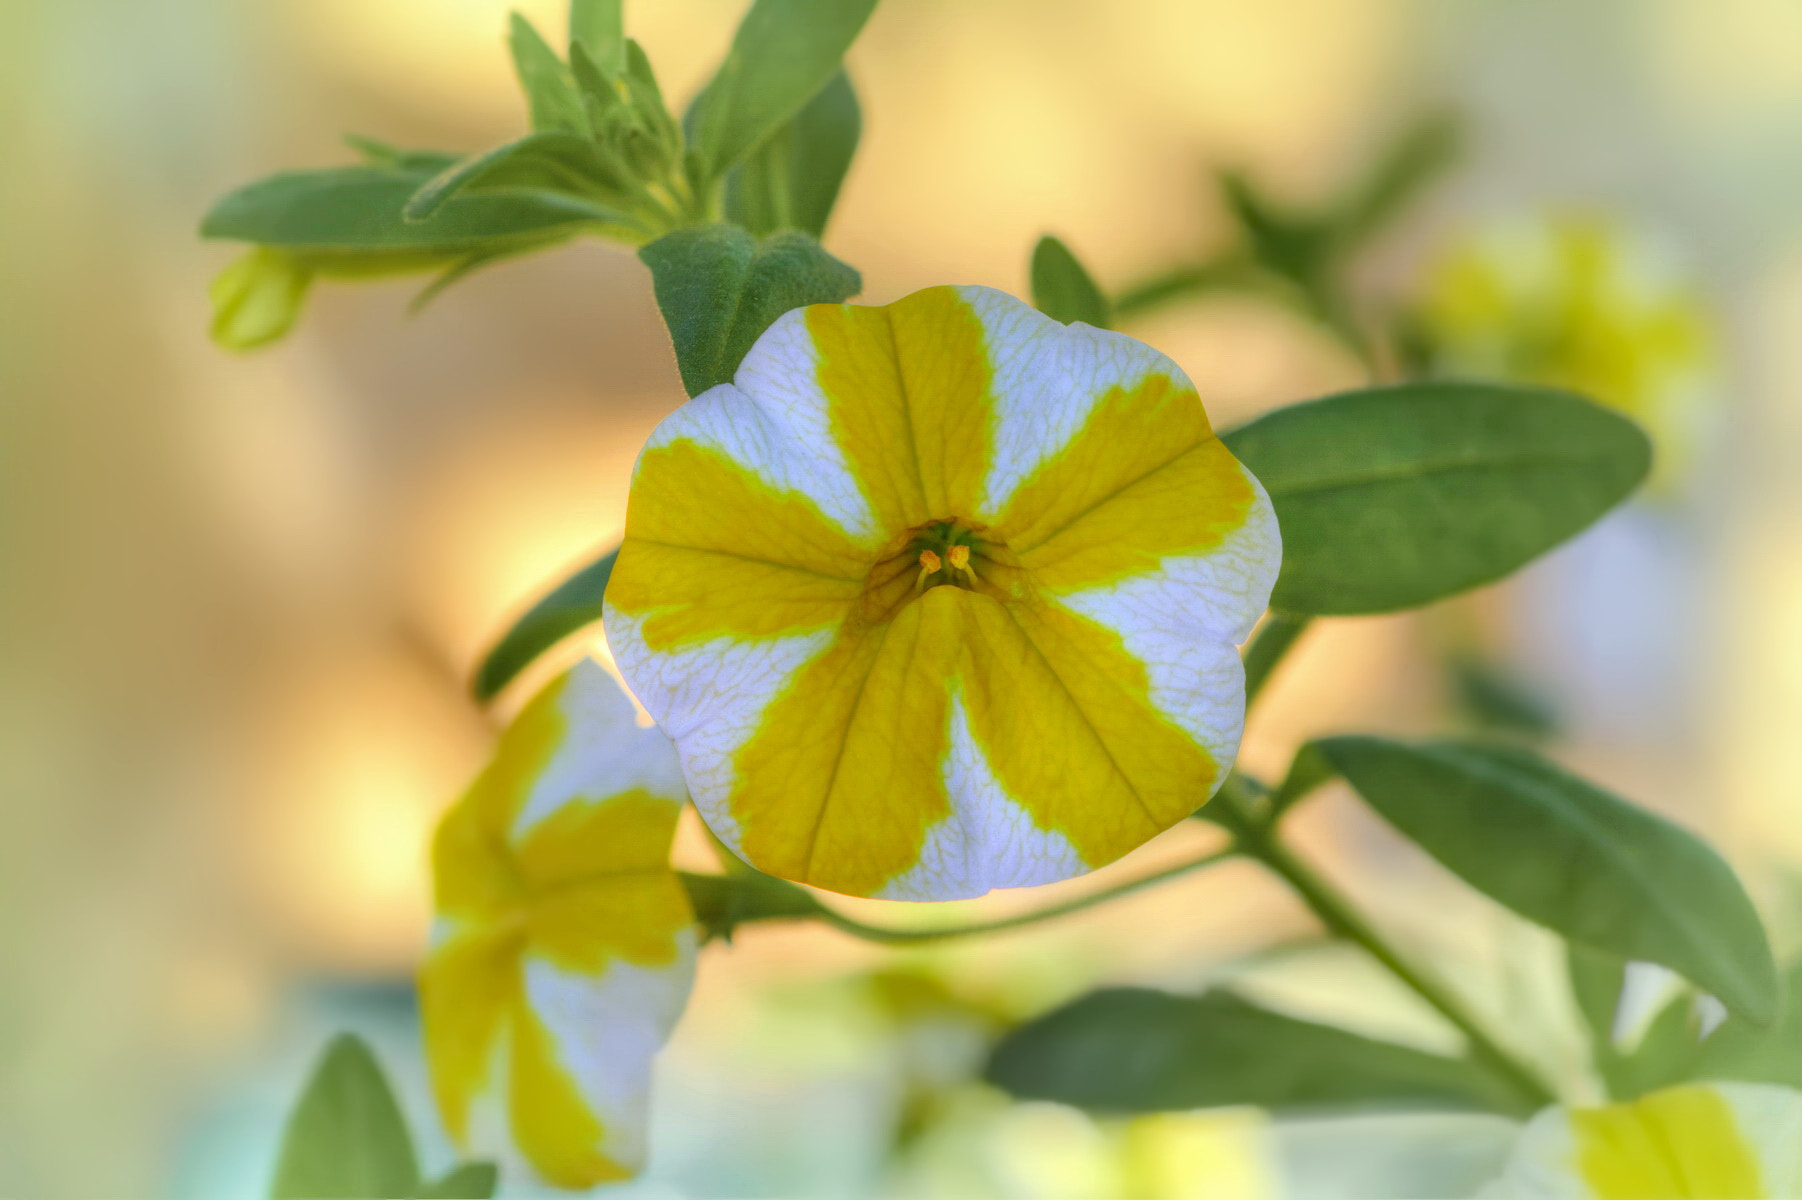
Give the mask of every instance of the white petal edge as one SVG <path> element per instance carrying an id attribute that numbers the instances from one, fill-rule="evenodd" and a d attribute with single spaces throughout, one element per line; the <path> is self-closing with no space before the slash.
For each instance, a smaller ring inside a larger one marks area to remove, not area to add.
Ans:
<path id="1" fill-rule="evenodd" d="M 890 881 L 878 894 L 878 899 L 938 901 L 978 897 L 996 888 L 1035 886 L 1070 878 L 1090 870 L 1063 833 L 1039 827 L 1031 813 L 1006 792 L 971 729 L 962 697 L 953 695 L 949 709 L 949 742 L 942 773 L 952 812 L 929 828 L 915 866 Z"/>
<path id="2" fill-rule="evenodd" d="M 587 657 L 573 667 L 556 700 L 566 726 L 563 738 L 534 782 L 512 826 L 511 836 L 516 842 L 540 822 L 574 800 L 599 801 L 639 789 L 680 806 L 687 796 L 675 747 L 660 729 L 638 726 L 635 708 L 622 687 L 600 664 Z"/>
<path id="3" fill-rule="evenodd" d="M 873 509 L 830 429 L 829 401 L 818 381 L 818 353 L 805 324 L 805 309 L 795 309 L 777 319 L 754 344 L 741 363 L 732 383 L 719 385 L 686 402 L 655 428 L 641 454 L 683 440 L 717 451 L 777 491 L 803 494 L 856 541 L 881 541 Z"/>
<path id="4" fill-rule="evenodd" d="M 604 1130 L 598 1151 L 634 1173 L 644 1166 L 652 1064 L 683 1012 L 694 984 L 697 944 L 693 928 L 678 933 L 678 956 L 670 965 L 647 969 L 614 959 L 596 976 L 572 973 L 529 953 L 524 960 L 526 1001 L 548 1031 L 555 1056 Z"/>
<path id="5" fill-rule="evenodd" d="M 994 404 L 993 455 L 977 520 L 993 521 L 1001 515 L 1017 488 L 1080 432 L 1098 402 L 1115 386 L 1131 390 L 1152 373 L 1167 375 L 1181 388 L 1193 390 L 1192 383 L 1174 360 L 1129 336 L 1080 324 L 1062 325 L 1006 293 L 988 287 L 968 286 L 956 289 L 983 325 L 985 348 L 992 368 L 991 389 Z"/>
<path id="6" fill-rule="evenodd" d="M 832 645 L 837 628 L 777 638 L 754 639 L 716 638 L 668 650 L 652 651 L 641 633 L 645 620 L 604 605 L 603 621 L 610 649 L 641 703 L 676 746 L 689 794 L 701 816 L 716 835 L 737 853 L 742 843 L 742 833 L 728 806 L 735 780 L 733 757 L 759 729 L 769 705 L 788 687 L 795 675 Z"/>

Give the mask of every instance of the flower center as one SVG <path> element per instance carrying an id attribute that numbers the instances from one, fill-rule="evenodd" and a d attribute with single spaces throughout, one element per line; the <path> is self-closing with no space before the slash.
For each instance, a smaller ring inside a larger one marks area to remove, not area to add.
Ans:
<path id="1" fill-rule="evenodd" d="M 861 607 L 862 615 L 874 624 L 891 618 L 912 599 L 935 587 L 950 586 L 981 592 L 1002 600 L 1020 599 L 1025 593 L 1026 575 L 1005 543 L 992 536 L 985 525 L 953 517 L 930 521 L 903 532 L 872 567 L 866 581 Z"/>

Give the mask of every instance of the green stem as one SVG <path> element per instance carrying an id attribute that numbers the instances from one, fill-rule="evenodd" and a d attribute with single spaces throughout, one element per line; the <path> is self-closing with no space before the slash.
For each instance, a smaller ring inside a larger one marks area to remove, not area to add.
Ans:
<path id="1" fill-rule="evenodd" d="M 1229 847 L 1091 894 L 1031 912 L 984 922 L 934 929 L 900 929 L 869 925 L 824 906 L 819 914 L 826 923 L 848 934 L 882 944 L 912 944 L 976 936 L 1035 924 L 1084 910 L 1122 896 L 1190 873 L 1233 857 L 1238 851 Z"/>
<path id="2" fill-rule="evenodd" d="M 1444 986 L 1407 961 L 1357 909 L 1316 872 L 1277 840 L 1270 829 L 1247 819 L 1236 844 L 1241 852 L 1259 861 L 1289 885 L 1330 932 L 1355 943 L 1425 1001 L 1466 1037 L 1472 1057 L 1503 1079 L 1535 1107 L 1558 1102 L 1558 1094 L 1509 1051 L 1503 1048 Z M 1247 806 L 1236 775 L 1223 786 L 1219 798 L 1240 812 Z"/>
<path id="3" fill-rule="evenodd" d="M 1248 708 L 1266 684 L 1274 669 L 1313 620 L 1309 616 L 1272 611 L 1245 652 L 1244 658 L 1246 703 Z"/>

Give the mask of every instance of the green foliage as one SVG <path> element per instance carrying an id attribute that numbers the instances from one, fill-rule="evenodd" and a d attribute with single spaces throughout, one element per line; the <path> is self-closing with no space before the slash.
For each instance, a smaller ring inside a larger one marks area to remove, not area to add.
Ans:
<path id="1" fill-rule="evenodd" d="M 1384 1105 L 1521 1111 L 1471 1064 L 1272 1012 L 1223 991 L 1189 998 L 1151 990 L 1121 988 L 1092 993 L 1010 1032 L 994 1049 L 986 1078 L 1019 1098 L 1052 1100 L 1103 1112 L 1136 1112 L 1255 1104 L 1278 1110 Z"/>
<path id="2" fill-rule="evenodd" d="M 428 221 L 455 196 L 485 191 L 544 192 L 594 199 L 598 219 L 622 223 L 628 218 L 609 207 L 625 182 L 620 173 L 611 166 L 591 139 L 561 131 L 535 133 L 482 154 L 461 160 L 424 183 L 408 200 L 401 213 L 408 222 Z"/>
<path id="3" fill-rule="evenodd" d="M 714 225 L 674 232 L 642 248 L 639 256 L 652 270 L 656 298 L 672 338 L 684 386 L 691 397 L 731 379 L 745 353 L 776 317 L 802 305 L 843 302 L 862 288 L 858 273 L 826 252 L 812 237 L 797 231 L 778 233 L 760 241 L 735 226 Z"/>
<path id="4" fill-rule="evenodd" d="M 1573 944 L 1567 946 L 1567 973 L 1575 1003 L 1593 1044 L 1599 1052 L 1614 1046 L 1614 1029 L 1624 984 L 1626 963 L 1620 957 Z"/>
<path id="5" fill-rule="evenodd" d="M 366 1043 L 351 1034 L 337 1036 L 327 1048 L 290 1119 L 283 1140 L 271 1194 L 274 1200 L 333 1200 L 337 1198 L 410 1197 L 419 1189 L 420 1179 L 411 1136 L 384 1075 Z"/>
<path id="6" fill-rule="evenodd" d="M 726 177 L 725 215 L 759 237 L 790 228 L 822 236 L 861 135 L 861 115 L 855 92 L 846 73 L 840 69 L 807 104 Z"/>
<path id="7" fill-rule="evenodd" d="M 313 280 L 313 271 L 296 255 L 258 246 L 237 258 L 213 282 L 209 294 L 214 314 L 209 334 L 216 343 L 231 350 L 249 350 L 271 343 L 288 334 L 297 319 Z"/>
<path id="8" fill-rule="evenodd" d="M 747 158 L 825 86 L 875 7 L 876 0 L 756 0 L 740 26 L 724 62 L 696 100 L 689 121 L 693 143 L 695 180 L 703 186 L 724 178 L 729 169 Z"/>
<path id="9" fill-rule="evenodd" d="M 517 620 L 484 658 L 472 682 L 472 691 L 478 700 L 489 701 L 536 658 L 570 634 L 601 619 L 605 589 L 618 553 L 617 547 L 605 553 L 562 582 Z"/>
<path id="10" fill-rule="evenodd" d="M 586 107 L 566 64 L 530 22 L 517 11 L 510 18 L 509 44 L 518 79 L 527 99 L 531 128 L 537 132 L 559 131 L 586 136 L 591 133 Z"/>
<path id="11" fill-rule="evenodd" d="M 1222 436 L 1229 448 L 1261 480 L 1275 505 L 1284 543 L 1283 567 L 1270 604 L 1279 611 L 1315 615 L 1346 615 L 1392 611 L 1419 606 L 1501 578 L 1589 525 L 1628 496 L 1647 474 L 1650 444 L 1631 421 L 1577 396 L 1539 389 L 1458 383 L 1422 383 L 1351 392 L 1281 409 Z"/>
<path id="12" fill-rule="evenodd" d="M 591 61 L 609 78 L 618 78 L 625 70 L 625 38 L 623 30 L 623 0 L 572 0 L 569 15 L 569 29 L 573 60 L 575 47 L 579 46 Z"/>
<path id="13" fill-rule="evenodd" d="M 724 875 L 682 873 L 680 877 L 688 894 L 697 922 L 709 939 L 717 938 L 729 941 L 738 926 L 747 922 L 815 918 L 822 915 L 823 908 L 806 889 L 735 863 L 734 870 Z"/>
<path id="14" fill-rule="evenodd" d="M 1695 1079 L 1720 1079 L 1772 1083 L 1802 1090 L 1802 960 L 1791 963 L 1784 975 L 1785 1004 L 1778 1020 L 1764 1029 L 1738 1016 L 1730 1016 L 1710 1037 L 1699 1041 L 1688 1074 Z"/>
<path id="15" fill-rule="evenodd" d="M 1063 242 L 1054 236 L 1045 235 L 1036 243 L 1031 262 L 1031 286 L 1034 305 L 1052 319 L 1065 323 L 1082 322 L 1097 328 L 1109 328 L 1109 307 L 1104 294 L 1076 257 Z"/>
<path id="16" fill-rule="evenodd" d="M 1387 225 L 1456 161 L 1463 147 L 1463 128 L 1450 113 L 1433 111 L 1403 131 L 1363 178 L 1343 196 L 1333 215 L 1335 252 L 1346 254 Z"/>
<path id="17" fill-rule="evenodd" d="M 491 1200 L 498 1184 L 498 1172 L 494 1164 L 485 1162 L 473 1162 L 460 1165 L 439 1178 L 423 1185 L 417 1194 L 419 1200 Z"/>
<path id="18" fill-rule="evenodd" d="M 429 220 L 408 221 L 401 215 L 410 198 L 433 178 L 422 170 L 390 167 L 356 166 L 280 173 L 230 193 L 216 204 L 200 227 L 203 236 L 345 257 L 402 256 L 398 261 L 425 268 L 471 252 L 520 251 L 574 236 L 584 225 L 608 215 L 571 199 L 542 193 L 507 193 L 459 197 L 442 205 Z"/>
<path id="19" fill-rule="evenodd" d="M 1372 737 L 1334 737 L 1312 745 L 1382 818 L 1478 891 L 1577 944 L 1628 959 L 1658 963 L 1677 971 L 1754 1024 L 1767 1025 L 1777 1014 L 1779 994 L 1776 970 L 1760 919 L 1733 871 L 1710 846 L 1684 829 L 1600 790 L 1525 749 L 1451 742 L 1410 745 Z"/>

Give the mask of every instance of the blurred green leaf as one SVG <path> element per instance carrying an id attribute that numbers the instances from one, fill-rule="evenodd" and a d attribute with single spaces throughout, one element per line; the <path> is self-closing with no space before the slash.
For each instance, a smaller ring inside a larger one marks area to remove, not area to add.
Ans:
<path id="1" fill-rule="evenodd" d="M 1306 743 L 1296 753 L 1284 778 L 1269 798 L 1269 818 L 1274 821 L 1295 804 L 1319 787 L 1336 777 L 1337 771 L 1313 743 Z"/>
<path id="2" fill-rule="evenodd" d="M 366 165 L 432 174 L 444 170 L 464 157 L 453 152 L 425 150 L 407 150 L 365 135 L 347 134 L 342 140 L 360 156 Z"/>
<path id="3" fill-rule="evenodd" d="M 725 196 L 727 218 L 760 236 L 791 227 L 822 237 L 861 134 L 861 113 L 848 75 L 841 69 L 796 115 L 762 143 L 759 149 L 728 175 Z"/>
<path id="4" fill-rule="evenodd" d="M 340 1034 L 330 1043 L 287 1124 L 272 1190 L 273 1200 L 329 1200 L 412 1196 L 421 1183 L 410 1135 L 388 1084 L 368 1045 L 354 1035 Z"/>
<path id="5" fill-rule="evenodd" d="M 1501 578 L 1589 525 L 1628 496 L 1647 474 L 1650 444 L 1634 423 L 1581 397 L 1540 389 L 1457 383 L 1420 383 L 1351 392 L 1286 407 L 1221 436 L 1230 449 L 1260 479 L 1275 505 L 1283 540 L 1283 567 L 1270 604 L 1275 610 L 1312 615 L 1353 615 L 1416 607 Z"/>
<path id="6" fill-rule="evenodd" d="M 412 223 L 428 220 L 459 194 L 506 189 L 570 194 L 581 203 L 595 206 L 599 220 L 623 183 L 588 138 L 565 132 L 553 131 L 532 134 L 487 152 L 465 158 L 424 182 L 403 207 L 403 217 Z M 609 214 L 621 223 L 629 219 L 621 213 Z"/>
<path id="7" fill-rule="evenodd" d="M 275 342 L 290 332 L 302 309 L 314 272 L 294 255 L 266 247 L 255 247 L 234 260 L 212 283 L 209 294 L 214 314 L 209 334 L 215 343 L 230 350 L 247 351 Z"/>
<path id="8" fill-rule="evenodd" d="M 1548 737 L 1558 731 L 1559 721 L 1551 705 L 1523 680 L 1502 665 L 1471 653 L 1453 652 L 1444 663 L 1455 698 L 1474 723 L 1482 729 L 1534 738 Z"/>
<path id="9" fill-rule="evenodd" d="M 1019 1027 L 1000 1040 L 988 1064 L 986 1079 L 1019 1098 L 1051 1100 L 1101 1112 L 1138 1112 L 1245 1105 L 1282 1110 L 1381 1105 L 1430 1106 L 1516 1112 L 1513 1102 L 1471 1064 L 1275 1013 L 1222 991 L 1189 998 L 1153 990 L 1121 988 L 1096 991 Z"/>
<path id="10" fill-rule="evenodd" d="M 566 64 L 526 17 L 515 11 L 510 18 L 510 47 L 518 79 L 527 99 L 531 128 L 536 132 L 561 131 L 584 135 L 590 134 L 585 105 Z"/>
<path id="11" fill-rule="evenodd" d="M 1380 230 L 1455 162 L 1462 147 L 1462 126 L 1452 114 L 1435 111 L 1405 129 L 1372 168 L 1369 174 L 1344 197 L 1334 223 L 1336 239 L 1346 248 L 1352 248 Z"/>
<path id="12" fill-rule="evenodd" d="M 1621 1100 L 1630 1100 L 1699 1076 L 1696 1070 L 1702 1047 L 1694 993 L 1686 989 L 1661 1008 L 1643 1032 L 1637 1044 L 1628 1051 L 1600 1062 L 1601 1072 L 1612 1096 Z"/>
<path id="13" fill-rule="evenodd" d="M 601 619 L 605 589 L 619 549 L 611 549 L 564 581 L 520 617 L 484 658 L 471 684 L 476 699 L 487 702 L 538 657 L 567 636 Z"/>
<path id="14" fill-rule="evenodd" d="M 1065 323 L 1082 322 L 1099 329 L 1109 328 L 1108 302 L 1101 290 L 1073 253 L 1060 239 L 1046 234 L 1036 244 L 1031 261 L 1031 286 L 1034 306 L 1053 319 Z"/>
<path id="15" fill-rule="evenodd" d="M 1802 1090 L 1802 960 L 1791 964 L 1785 972 L 1785 1003 L 1779 1020 L 1768 1028 L 1761 1028 L 1733 1015 L 1700 1044 L 1690 1070 L 1690 1078 L 1772 1083 Z"/>
<path id="16" fill-rule="evenodd" d="M 746 868 L 722 875 L 683 873 L 679 876 L 687 892 L 698 923 L 708 939 L 718 938 L 729 941 L 740 924 L 770 920 L 812 919 L 822 912 L 821 906 L 808 891 L 789 882 Z"/>
<path id="17" fill-rule="evenodd" d="M 1607 793 L 1523 748 L 1448 742 L 1412 745 L 1371 737 L 1334 737 L 1313 744 L 1379 815 L 1479 892 L 1574 942 L 1624 959 L 1658 963 L 1678 972 L 1754 1023 L 1767 1025 L 1777 1014 L 1779 998 L 1777 974 L 1761 921 L 1734 872 L 1709 845 L 1682 828 Z"/>
<path id="18" fill-rule="evenodd" d="M 1567 973 L 1576 1006 L 1598 1052 L 1613 1050 L 1614 1030 L 1626 974 L 1626 962 L 1618 956 L 1575 944 L 1567 944 Z"/>
<path id="19" fill-rule="evenodd" d="M 498 1169 L 491 1162 L 469 1162 L 457 1166 L 440 1178 L 427 1182 L 417 1193 L 419 1200 L 491 1200 L 498 1184 Z"/>
<path id="20" fill-rule="evenodd" d="M 223 197 L 206 216 L 200 232 L 205 237 L 244 241 L 314 253 L 339 252 L 349 255 L 402 253 L 425 256 L 458 256 L 464 253 L 539 247 L 575 235 L 605 214 L 571 197 L 510 193 L 461 197 L 448 201 L 430 220 L 406 221 L 401 214 L 411 196 L 431 178 L 422 172 L 363 166 L 286 172 L 250 184 Z"/>
<path id="21" fill-rule="evenodd" d="M 691 117 L 698 175 L 702 184 L 721 179 L 731 167 L 745 159 L 826 85 L 875 7 L 876 0 L 756 0 L 739 27 L 725 60 L 695 102 Z"/>
<path id="22" fill-rule="evenodd" d="M 625 71 L 625 38 L 623 28 L 623 0 L 570 0 L 569 29 L 572 45 L 580 45 L 598 68 L 610 79 L 618 79 Z"/>
<path id="23" fill-rule="evenodd" d="M 656 298 L 670 332 L 684 385 L 690 397 L 731 379 L 747 350 L 778 316 L 802 305 L 843 302 L 862 288 L 858 273 L 826 252 L 810 235 L 788 230 L 758 241 L 736 226 L 714 225 L 676 231 L 643 247 L 638 254 L 652 271 Z"/>

